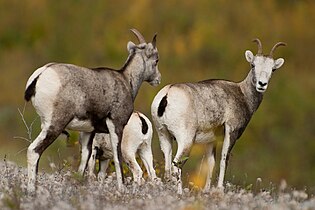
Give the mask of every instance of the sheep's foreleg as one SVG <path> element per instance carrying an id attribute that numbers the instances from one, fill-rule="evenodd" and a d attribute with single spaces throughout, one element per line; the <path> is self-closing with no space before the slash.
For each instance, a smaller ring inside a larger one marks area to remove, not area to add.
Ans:
<path id="1" fill-rule="evenodd" d="M 218 183 L 218 188 L 224 188 L 223 185 L 226 168 L 228 159 L 228 155 L 230 148 L 230 141 L 231 143 L 230 135 L 231 133 L 229 125 L 225 124 L 225 131 L 224 142 L 223 142 L 221 158 L 220 163 L 220 169 Z"/>

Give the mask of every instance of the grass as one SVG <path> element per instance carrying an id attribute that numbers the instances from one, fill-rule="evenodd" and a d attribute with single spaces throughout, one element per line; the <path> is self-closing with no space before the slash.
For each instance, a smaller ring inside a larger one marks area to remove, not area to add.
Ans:
<path id="1" fill-rule="evenodd" d="M 212 188 L 209 193 L 202 193 L 199 187 L 190 182 L 186 187 L 182 195 L 177 195 L 175 186 L 171 183 L 156 182 L 158 183 L 147 182 L 140 187 L 133 185 L 130 177 L 126 177 L 126 191 L 123 193 L 117 191 L 115 173 L 100 181 L 96 180 L 88 180 L 71 171 L 70 167 L 66 167 L 61 170 L 57 170 L 53 173 L 39 173 L 38 178 L 38 185 L 35 197 L 28 194 L 26 189 L 27 183 L 27 172 L 26 168 L 17 166 L 14 162 L 2 161 L 0 164 L 0 186 L 0 209 L 128 209 L 236 209 L 315 209 L 315 198 L 309 195 L 304 191 L 290 190 L 284 180 L 276 189 L 274 186 L 269 189 L 261 189 L 260 184 L 261 180 L 258 179 L 256 183 L 245 186 L 237 186 L 227 182 L 224 191 L 216 188 Z"/>

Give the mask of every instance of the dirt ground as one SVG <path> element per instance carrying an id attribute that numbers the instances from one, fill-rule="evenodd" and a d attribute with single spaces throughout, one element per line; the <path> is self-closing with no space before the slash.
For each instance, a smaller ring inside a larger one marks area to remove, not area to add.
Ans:
<path id="1" fill-rule="evenodd" d="M 29 195 L 26 190 L 27 182 L 27 169 L 8 161 L 0 163 L 0 209 L 70 209 L 87 209 L 91 210 L 96 209 L 148 209 L 152 210 L 157 209 L 163 210 L 170 209 L 315 209 L 315 198 L 302 191 L 289 190 L 282 186 L 282 190 L 275 192 L 260 190 L 254 193 L 252 189 L 247 190 L 228 184 L 224 191 L 214 188 L 208 193 L 203 193 L 194 186 L 190 186 L 184 189 L 184 193 L 180 196 L 176 194 L 176 188 L 170 183 L 154 183 L 146 182 L 144 185 L 135 187 L 131 183 L 131 178 L 127 178 L 126 185 L 126 192 L 122 193 L 118 192 L 116 186 L 116 181 L 114 175 L 108 177 L 97 181 L 88 181 L 69 170 L 63 170 L 52 174 L 44 173 L 39 173 L 36 195 Z"/>

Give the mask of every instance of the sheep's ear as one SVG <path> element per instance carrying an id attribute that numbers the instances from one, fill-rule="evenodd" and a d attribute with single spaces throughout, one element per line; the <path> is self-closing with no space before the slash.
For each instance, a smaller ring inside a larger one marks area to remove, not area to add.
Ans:
<path id="1" fill-rule="evenodd" d="M 133 42 L 129 41 L 127 45 L 127 50 L 131 53 L 136 47 L 136 46 Z"/>
<path id="2" fill-rule="evenodd" d="M 252 63 L 254 59 L 254 55 L 253 54 L 250 50 L 246 50 L 245 52 L 245 56 L 246 60 L 250 63 Z"/>
<path id="3" fill-rule="evenodd" d="M 279 59 L 275 60 L 275 63 L 273 69 L 277 69 L 281 67 L 284 63 L 284 59 L 282 58 L 277 58 Z"/>
<path id="4" fill-rule="evenodd" d="M 152 43 L 152 44 L 155 49 L 156 47 L 156 40 L 157 34 L 156 32 L 153 38 Z"/>

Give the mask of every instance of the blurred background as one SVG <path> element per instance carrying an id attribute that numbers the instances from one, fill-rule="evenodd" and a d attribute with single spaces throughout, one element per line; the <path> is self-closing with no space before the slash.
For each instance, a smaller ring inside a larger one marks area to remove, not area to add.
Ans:
<path id="1" fill-rule="evenodd" d="M 129 40 L 136 42 L 135 36 L 128 29 L 137 28 L 149 42 L 157 31 L 157 44 L 160 55 L 159 69 L 162 75 L 162 84 L 156 88 L 146 84 L 142 85 L 135 103 L 136 109 L 144 113 L 150 118 L 150 105 L 156 93 L 166 84 L 180 82 L 192 82 L 212 78 L 222 78 L 240 82 L 246 75 L 250 68 L 244 57 L 244 51 L 249 49 L 257 53 L 257 45 L 251 41 L 257 37 L 261 39 L 265 53 L 269 53 L 272 46 L 279 41 L 285 41 L 289 46 L 278 48 L 275 53 L 275 58 L 282 57 L 286 60 L 284 66 L 275 72 L 261 105 L 242 136 L 234 147 L 227 172 L 226 180 L 244 186 L 255 184 L 257 178 L 261 178 L 264 185 L 277 184 L 284 178 L 290 186 L 301 189 L 305 188 L 315 192 L 315 110 L 315 61 L 314 57 L 315 37 L 315 1 L 297 0 L 234 1 L 220 0 L 216 1 L 208 0 L 174 0 L 162 1 L 144 0 L 134 1 L 122 0 L 118 1 L 98 0 L 93 1 L 75 0 L 62 1 L 48 0 L 0 0 L 0 158 L 17 162 L 20 166 L 26 166 L 26 149 L 29 144 L 30 139 L 34 140 L 40 131 L 40 121 L 30 103 L 26 104 L 23 99 L 26 81 L 34 70 L 49 62 L 64 62 L 89 67 L 106 66 L 119 69 L 124 63 L 127 57 L 126 45 Z M 40 169 L 45 171 L 60 170 L 66 167 L 77 168 L 80 157 L 77 132 L 71 132 L 71 141 L 67 143 L 64 136 L 60 136 L 44 153 L 40 162 Z M 204 181 L 204 147 L 198 146 L 193 149 L 190 158 L 184 168 L 184 181 L 202 185 Z M 156 167 L 159 173 L 163 172 L 164 162 L 156 134 L 153 140 L 153 149 Z"/>

